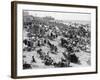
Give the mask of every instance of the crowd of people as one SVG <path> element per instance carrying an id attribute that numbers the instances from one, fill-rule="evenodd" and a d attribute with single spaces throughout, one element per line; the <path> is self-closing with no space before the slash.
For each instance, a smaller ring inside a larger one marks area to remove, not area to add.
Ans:
<path id="1" fill-rule="evenodd" d="M 84 25 L 82 24 L 71 23 L 67 25 L 68 24 L 59 23 L 61 22 L 56 22 L 55 20 L 51 22 L 50 20 L 46 21 L 42 19 L 42 21 L 41 18 L 39 20 L 35 19 L 37 20 L 34 19 L 30 22 L 25 23 L 23 29 L 25 33 L 26 31 L 26 35 L 24 36 L 23 37 L 24 41 L 23 39 L 23 52 L 27 52 L 28 55 L 28 52 L 36 51 L 37 55 L 39 55 L 39 57 L 44 65 L 48 66 L 61 67 L 71 67 L 70 63 L 81 64 L 78 58 L 75 53 L 82 51 L 90 53 L 90 42 L 91 44 L 90 39 L 91 38 L 90 31 L 90 26 L 87 24 Z M 59 55 L 59 48 L 57 47 L 64 48 L 64 50 L 62 51 L 58 62 L 57 62 L 52 58 L 51 54 L 54 55 Z M 23 67 L 26 68 L 31 68 L 30 64 L 24 61 L 24 63 Z M 32 59 L 32 63 L 36 63 L 36 61 L 33 53 Z M 46 53 L 42 48 L 42 47 L 47 47 L 48 49 Z M 25 34 L 24 32 L 23 34 Z"/>

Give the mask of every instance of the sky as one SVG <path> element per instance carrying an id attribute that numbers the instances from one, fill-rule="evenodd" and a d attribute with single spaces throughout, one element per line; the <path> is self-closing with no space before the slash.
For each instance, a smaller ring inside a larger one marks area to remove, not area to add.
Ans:
<path id="1" fill-rule="evenodd" d="M 90 21 L 91 19 L 91 14 L 87 13 L 82 13 L 68 12 L 54 12 L 40 11 L 35 11 L 29 10 L 31 11 L 25 11 L 23 12 L 27 12 L 31 15 L 40 17 L 51 16 L 55 18 L 55 19 L 62 20 L 75 20 L 86 21 Z"/>

